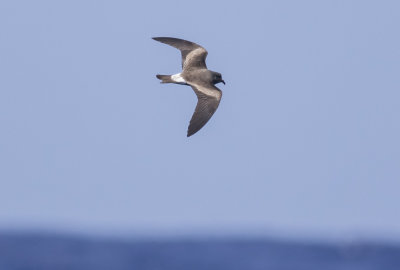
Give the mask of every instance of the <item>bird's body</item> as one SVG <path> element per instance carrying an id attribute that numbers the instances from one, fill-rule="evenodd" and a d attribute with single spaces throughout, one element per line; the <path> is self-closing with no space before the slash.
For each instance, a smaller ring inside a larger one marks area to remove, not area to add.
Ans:
<path id="1" fill-rule="evenodd" d="M 161 80 L 161 83 L 172 83 L 185 85 L 189 85 L 192 87 L 198 98 L 198 102 L 194 113 L 190 122 L 187 135 L 188 137 L 194 134 L 204 126 L 212 116 L 217 109 L 223 93 L 214 85 L 220 82 L 225 84 L 220 73 L 208 70 L 205 61 L 208 52 L 202 47 L 192 42 L 176 38 L 162 37 L 153 38 L 153 39 L 160 42 L 170 45 L 180 50 L 182 55 L 182 72 L 172 75 L 157 75 L 156 77 Z"/>

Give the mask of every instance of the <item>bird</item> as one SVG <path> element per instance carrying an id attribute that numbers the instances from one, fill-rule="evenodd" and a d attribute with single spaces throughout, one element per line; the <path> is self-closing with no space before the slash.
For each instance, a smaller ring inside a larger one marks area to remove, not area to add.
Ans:
<path id="1" fill-rule="evenodd" d="M 222 82 L 225 86 L 225 82 L 222 78 L 221 73 L 213 71 L 207 69 L 206 62 L 206 58 L 208 54 L 207 50 L 201 46 L 193 42 L 177 38 L 169 37 L 153 37 L 152 39 L 171 46 L 179 50 L 180 50 L 182 59 L 182 72 L 172 75 L 163 75 L 157 74 L 156 76 L 161 82 L 159 83 L 171 83 L 191 86 L 197 96 L 198 101 L 196 107 L 189 124 L 187 132 L 187 137 L 191 136 L 200 130 L 210 119 L 218 108 L 222 95 L 222 91 L 214 85 Z"/>

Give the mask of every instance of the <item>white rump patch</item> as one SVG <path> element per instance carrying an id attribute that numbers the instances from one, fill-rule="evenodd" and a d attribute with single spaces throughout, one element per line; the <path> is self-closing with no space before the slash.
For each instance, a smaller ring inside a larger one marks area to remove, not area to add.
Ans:
<path id="1" fill-rule="evenodd" d="M 171 78 L 174 82 L 181 84 L 186 84 L 186 82 L 181 75 L 181 73 L 177 73 L 179 74 L 172 75 Z"/>

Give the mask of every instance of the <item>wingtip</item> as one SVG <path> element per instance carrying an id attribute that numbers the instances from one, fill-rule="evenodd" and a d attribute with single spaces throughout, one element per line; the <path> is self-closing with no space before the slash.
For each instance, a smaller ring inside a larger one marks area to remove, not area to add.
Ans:
<path id="1" fill-rule="evenodd" d="M 188 130 L 187 133 L 187 137 L 189 137 L 196 133 L 197 132 L 194 132 L 190 130 Z"/>
<path id="2" fill-rule="evenodd" d="M 169 37 L 152 37 L 152 39 L 157 41 L 160 42 L 165 43 L 172 40 L 175 41 L 184 41 L 186 40 L 177 39 L 179 38 Z"/>
<path id="3" fill-rule="evenodd" d="M 152 37 L 153 40 L 159 41 L 164 38 L 162 37 Z"/>

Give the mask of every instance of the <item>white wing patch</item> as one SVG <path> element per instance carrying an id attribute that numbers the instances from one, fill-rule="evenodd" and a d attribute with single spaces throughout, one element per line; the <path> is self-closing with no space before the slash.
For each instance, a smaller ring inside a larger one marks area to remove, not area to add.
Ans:
<path id="1" fill-rule="evenodd" d="M 187 83 L 183 78 L 181 75 L 181 73 L 177 73 L 179 74 L 172 75 L 171 78 L 175 83 L 182 84 L 187 84 Z"/>

